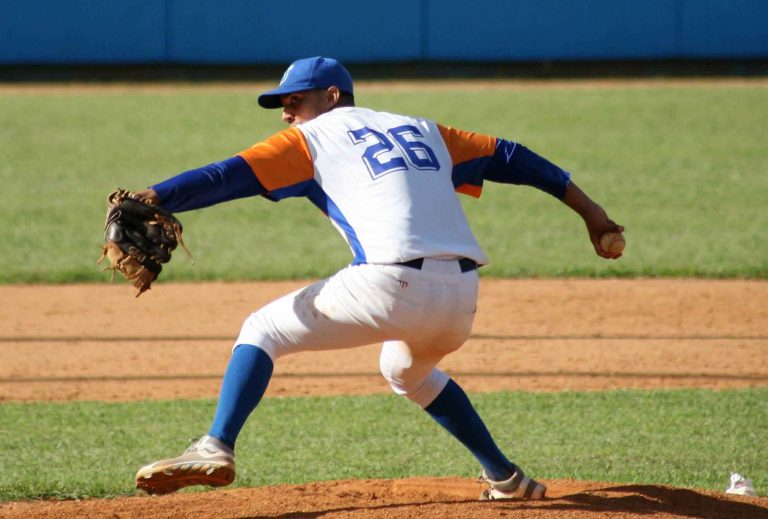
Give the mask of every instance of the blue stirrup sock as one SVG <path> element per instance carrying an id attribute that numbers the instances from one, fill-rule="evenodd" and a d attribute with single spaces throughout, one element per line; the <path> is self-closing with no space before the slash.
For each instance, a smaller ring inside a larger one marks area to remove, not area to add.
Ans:
<path id="1" fill-rule="evenodd" d="M 511 463 L 497 447 L 488 430 L 463 390 L 453 380 L 449 380 L 448 384 L 436 398 L 425 410 L 442 426 L 470 450 L 484 468 L 487 476 L 494 481 L 503 481 L 509 479 L 517 468 Z"/>
<path id="2" fill-rule="evenodd" d="M 270 357 L 261 349 L 249 344 L 242 344 L 235 347 L 229 362 L 224 376 L 214 419 L 208 434 L 220 440 L 234 449 L 236 440 L 249 415 L 259 403 L 266 389 L 273 372 L 273 363 Z"/>

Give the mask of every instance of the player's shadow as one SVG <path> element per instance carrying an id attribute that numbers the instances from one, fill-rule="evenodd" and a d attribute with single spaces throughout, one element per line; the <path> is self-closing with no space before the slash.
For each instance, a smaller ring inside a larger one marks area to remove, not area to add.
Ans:
<path id="1" fill-rule="evenodd" d="M 692 490 L 649 485 L 624 485 L 605 488 L 594 492 L 587 491 L 561 497 L 548 509 L 564 512 L 575 510 L 586 510 L 600 512 L 650 514 L 660 513 L 686 517 L 693 517 L 705 519 L 746 518 L 768 518 L 768 509 L 745 502 L 727 499 L 718 499 Z"/>
<path id="2" fill-rule="evenodd" d="M 554 516 L 565 515 L 569 512 L 599 513 L 608 516 L 628 514 L 640 516 L 662 514 L 680 517 L 692 517 L 704 519 L 730 519 L 735 518 L 768 519 L 768 509 L 740 501 L 725 499 L 719 499 L 690 490 L 647 485 L 626 485 L 604 488 L 592 492 L 586 491 L 542 501 L 490 502 L 480 503 L 476 500 L 426 500 L 407 503 L 341 507 L 317 511 L 288 513 L 280 516 L 287 518 L 317 518 L 336 513 L 344 513 L 385 511 L 389 514 L 398 515 L 398 509 L 411 515 L 415 509 L 432 505 L 446 505 L 451 508 L 446 517 L 476 516 L 478 506 L 488 507 L 489 517 L 516 512 L 534 511 Z M 261 519 L 268 516 L 252 516 L 248 519 Z"/>
<path id="3" fill-rule="evenodd" d="M 375 505 L 371 506 L 353 506 L 333 508 L 310 512 L 292 512 L 279 515 L 281 518 L 298 519 L 312 519 L 326 517 L 330 514 L 356 513 L 365 512 L 386 511 L 386 517 L 413 516 L 413 510 L 432 505 L 452 505 L 456 507 L 456 514 L 451 513 L 445 517 L 463 517 L 462 510 L 463 505 L 470 503 L 476 504 L 478 500 L 452 501 L 429 500 L 427 501 L 419 501 L 404 503 Z M 249 516 L 245 519 L 266 519 L 273 518 L 273 515 L 258 516 Z M 398 509 L 408 510 L 411 513 L 405 514 L 401 514 L 397 513 Z"/>

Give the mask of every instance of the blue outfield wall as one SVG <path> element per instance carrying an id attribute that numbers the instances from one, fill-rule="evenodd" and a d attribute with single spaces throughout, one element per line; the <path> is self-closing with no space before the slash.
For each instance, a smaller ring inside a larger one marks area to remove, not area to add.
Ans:
<path id="1" fill-rule="evenodd" d="M 379 2 L 353 3 L 346 0 L 51 0 L 0 0 L 0 65 L 17 64 L 283 64 L 299 57 L 319 54 L 336 56 L 346 62 L 447 61 L 506 61 L 713 58 L 768 58 L 768 0 L 455 0 L 390 0 Z"/>
<path id="2" fill-rule="evenodd" d="M 347 0 L 327 0 L 312 2 L 307 0 L 245 1 L 176 0 L 170 2 L 168 61 L 174 62 L 195 63 L 286 63 L 308 55 L 329 55 L 349 62 L 372 61 L 397 61 L 418 59 L 420 55 L 421 19 L 421 3 L 413 0 L 387 0 L 378 4 L 387 7 L 381 12 L 371 3 L 354 3 Z M 389 13 L 410 13 L 396 21 Z"/>
<path id="3" fill-rule="evenodd" d="M 118 63 L 152 61 L 162 61 L 165 57 L 167 44 L 165 30 L 167 9 L 164 1 L 144 0 L 0 0 L 0 63 Z"/>

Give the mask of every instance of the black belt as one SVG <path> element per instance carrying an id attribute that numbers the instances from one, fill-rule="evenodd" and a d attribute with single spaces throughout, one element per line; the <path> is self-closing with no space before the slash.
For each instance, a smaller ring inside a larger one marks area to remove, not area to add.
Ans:
<path id="1" fill-rule="evenodd" d="M 469 272 L 477 269 L 480 266 L 473 259 L 463 257 L 458 259 L 459 266 L 462 273 Z M 404 262 L 395 263 L 396 265 L 400 265 L 412 268 L 419 270 L 422 268 L 425 258 L 418 258 Z"/>

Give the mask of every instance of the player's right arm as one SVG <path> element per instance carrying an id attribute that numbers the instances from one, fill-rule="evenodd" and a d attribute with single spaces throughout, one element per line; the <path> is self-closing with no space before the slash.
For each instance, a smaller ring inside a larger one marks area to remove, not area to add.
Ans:
<path id="1" fill-rule="evenodd" d="M 453 180 L 457 191 L 479 197 L 484 180 L 505 183 L 531 186 L 548 193 L 562 201 L 571 176 L 568 172 L 540 156 L 521 144 L 503 139 L 437 125 L 453 161 Z"/>
<path id="2" fill-rule="evenodd" d="M 438 126 L 453 161 L 453 180 L 457 191 L 479 197 L 484 180 L 506 183 L 529 185 L 555 196 L 582 217 L 595 250 L 599 256 L 609 259 L 617 259 L 621 254 L 611 254 L 603 250 L 599 242 L 602 235 L 607 232 L 623 232 L 624 228 L 611 220 L 601 206 L 596 203 L 579 188 L 571 179 L 570 173 L 518 143 L 446 127 Z"/>
<path id="3" fill-rule="evenodd" d="M 582 217 L 587 228 L 587 231 L 596 253 L 600 256 L 607 259 L 618 259 L 623 254 L 606 252 L 600 244 L 600 239 L 603 234 L 609 232 L 623 233 L 624 227 L 617 224 L 609 218 L 606 212 L 600 205 L 596 203 L 574 183 L 570 182 L 563 198 L 564 203 Z"/>

